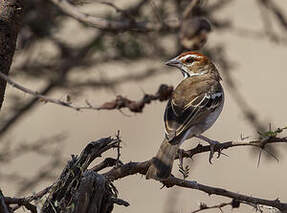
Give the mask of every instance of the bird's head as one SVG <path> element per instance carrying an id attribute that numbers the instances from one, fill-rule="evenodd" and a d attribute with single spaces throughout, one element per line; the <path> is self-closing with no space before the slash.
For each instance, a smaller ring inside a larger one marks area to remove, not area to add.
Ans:
<path id="1" fill-rule="evenodd" d="M 217 72 L 216 68 L 208 58 L 208 57 L 196 52 L 188 51 L 190 52 L 186 52 L 182 53 L 178 56 L 170 60 L 165 63 L 166 65 L 175 67 L 180 69 L 182 73 L 185 78 L 188 77 L 196 76 L 209 73 L 212 72 Z"/>

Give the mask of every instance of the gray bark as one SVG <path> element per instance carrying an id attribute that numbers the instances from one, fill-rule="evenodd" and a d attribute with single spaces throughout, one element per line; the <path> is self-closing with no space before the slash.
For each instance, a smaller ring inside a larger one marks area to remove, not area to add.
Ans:
<path id="1" fill-rule="evenodd" d="M 0 72 L 4 73 L 4 74 L 8 75 L 12 61 L 15 50 L 18 31 L 19 31 L 21 19 L 24 13 L 23 8 L 23 0 L 0 0 Z M 5 91 L 6 87 L 6 81 L 0 78 L 0 110 L 4 100 Z"/>

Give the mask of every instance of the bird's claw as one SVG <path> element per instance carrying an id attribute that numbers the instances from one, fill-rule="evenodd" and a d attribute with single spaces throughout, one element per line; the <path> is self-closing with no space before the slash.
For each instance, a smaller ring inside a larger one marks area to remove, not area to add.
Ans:
<path id="1" fill-rule="evenodd" d="M 210 148 L 209 159 L 209 163 L 212 164 L 212 160 L 215 152 L 215 149 L 216 145 L 220 144 L 219 142 L 215 141 L 209 141 L 208 143 L 210 144 Z M 221 150 L 216 151 L 218 152 L 218 154 L 217 158 L 219 158 L 221 154 Z"/>

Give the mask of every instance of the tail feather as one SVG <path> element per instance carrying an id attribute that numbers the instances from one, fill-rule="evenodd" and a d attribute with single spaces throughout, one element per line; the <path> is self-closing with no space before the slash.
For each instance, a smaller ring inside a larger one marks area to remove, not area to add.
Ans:
<path id="1" fill-rule="evenodd" d="M 150 179 L 150 178 L 159 180 L 160 179 L 165 179 L 169 177 L 170 176 L 174 160 L 177 152 L 179 148 L 179 144 L 170 144 L 167 139 L 164 139 L 157 154 L 152 160 L 151 165 L 148 170 L 146 174 L 146 179 Z"/>

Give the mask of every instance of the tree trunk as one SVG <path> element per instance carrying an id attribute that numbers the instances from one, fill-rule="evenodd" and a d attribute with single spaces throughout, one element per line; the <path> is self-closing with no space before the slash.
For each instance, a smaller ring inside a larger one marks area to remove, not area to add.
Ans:
<path id="1" fill-rule="evenodd" d="M 6 75 L 8 75 L 12 61 L 15 50 L 16 44 L 17 36 L 20 26 L 20 21 L 24 13 L 23 10 L 23 0 L 0 0 L 0 71 Z M 0 78 L 0 109 L 1 109 L 4 99 L 6 85 L 6 81 Z"/>

